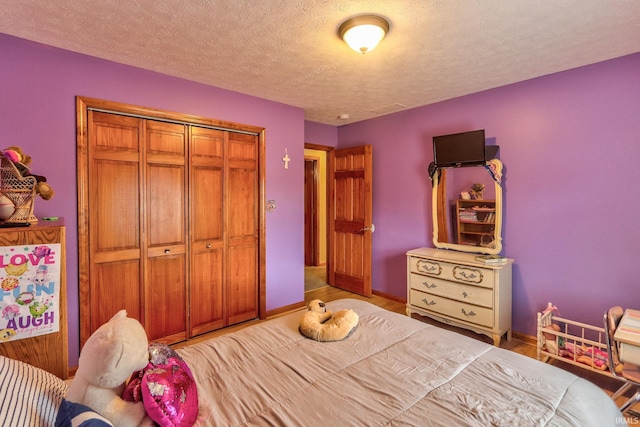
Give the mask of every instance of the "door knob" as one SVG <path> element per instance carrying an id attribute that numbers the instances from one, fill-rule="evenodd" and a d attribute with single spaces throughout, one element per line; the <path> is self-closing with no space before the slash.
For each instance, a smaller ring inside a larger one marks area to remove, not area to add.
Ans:
<path id="1" fill-rule="evenodd" d="M 371 233 L 375 232 L 375 225 L 372 223 L 370 227 L 365 227 L 359 230 L 360 231 L 364 232 L 365 231 L 371 231 Z"/>

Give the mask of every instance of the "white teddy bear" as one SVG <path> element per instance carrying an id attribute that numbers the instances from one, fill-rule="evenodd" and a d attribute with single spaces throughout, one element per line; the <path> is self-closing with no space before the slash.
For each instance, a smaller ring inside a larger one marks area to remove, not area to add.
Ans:
<path id="1" fill-rule="evenodd" d="M 118 427 L 152 426 L 153 423 L 146 413 L 142 402 L 133 403 L 123 400 L 121 396 L 127 381 L 134 372 L 142 369 L 149 363 L 148 341 L 145 330 L 137 320 L 127 317 L 126 310 L 121 310 L 92 334 L 83 347 L 80 355 L 78 368 L 66 398 L 70 402 L 80 403 L 92 409 Z"/>

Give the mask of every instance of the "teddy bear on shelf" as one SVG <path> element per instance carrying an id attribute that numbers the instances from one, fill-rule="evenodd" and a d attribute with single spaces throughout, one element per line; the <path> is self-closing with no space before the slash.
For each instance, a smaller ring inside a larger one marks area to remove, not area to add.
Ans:
<path id="1" fill-rule="evenodd" d="M 305 337 L 319 341 L 336 341 L 344 339 L 351 335 L 356 328 L 359 320 L 359 315 L 350 309 L 340 310 L 333 315 L 332 311 L 327 311 L 325 303 L 318 299 L 314 299 L 307 306 L 308 310 L 303 316 L 300 323 L 299 330 Z"/>
<path id="2" fill-rule="evenodd" d="M 481 200 L 484 198 L 485 184 L 476 183 L 471 186 L 471 190 L 469 191 L 470 197 L 473 200 Z"/>
<path id="3" fill-rule="evenodd" d="M 121 397 L 127 381 L 134 372 L 143 369 L 149 362 L 148 342 L 145 330 L 137 320 L 127 317 L 126 310 L 121 310 L 106 323 L 99 327 L 89 338 L 81 350 L 78 368 L 69 389 L 66 400 L 89 408 L 119 427 L 152 426 L 154 422 L 147 416 L 143 402 L 128 402 Z"/>
<path id="4" fill-rule="evenodd" d="M 46 177 L 39 175 L 31 174 L 29 166 L 32 161 L 32 157 L 24 153 L 20 147 L 16 146 L 12 146 L 5 149 L 3 152 L 4 157 L 13 162 L 21 176 L 25 177 L 28 176 L 33 176 L 36 180 L 36 193 L 45 200 L 49 200 L 53 197 L 55 193 L 52 187 L 47 182 Z"/>

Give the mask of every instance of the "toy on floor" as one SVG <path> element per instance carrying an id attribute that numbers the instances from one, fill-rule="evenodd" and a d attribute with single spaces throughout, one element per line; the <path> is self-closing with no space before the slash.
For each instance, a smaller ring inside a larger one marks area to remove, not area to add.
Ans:
<path id="1" fill-rule="evenodd" d="M 607 352 L 596 347 L 586 346 L 580 346 L 566 340 L 555 333 L 561 332 L 560 326 L 554 323 L 543 328 L 543 333 L 545 340 L 545 348 L 547 352 L 587 365 L 600 370 L 608 370 L 608 356 Z"/>
<path id="2" fill-rule="evenodd" d="M 70 386 L 66 401 L 87 406 L 118 427 L 133 427 L 143 425 L 153 426 L 152 420 L 147 416 L 142 402 L 135 403 L 126 401 L 121 398 L 126 382 L 133 372 L 143 369 L 149 362 L 148 342 L 145 330 L 137 320 L 127 317 L 126 310 L 121 310 L 106 323 L 99 327 L 89 338 L 81 350 L 78 368 Z"/>
<path id="3" fill-rule="evenodd" d="M 335 341 L 342 340 L 351 335 L 356 328 L 360 318 L 356 312 L 350 309 L 340 310 L 333 315 L 332 311 L 327 311 L 325 303 L 318 299 L 311 301 L 307 306 L 308 310 L 303 316 L 300 323 L 299 330 L 305 337 L 318 341 Z"/>

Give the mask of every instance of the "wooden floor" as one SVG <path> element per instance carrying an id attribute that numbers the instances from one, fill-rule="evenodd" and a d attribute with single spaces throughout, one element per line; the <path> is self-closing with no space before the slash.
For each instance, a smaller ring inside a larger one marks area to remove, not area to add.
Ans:
<path id="1" fill-rule="evenodd" d="M 344 298 L 353 298 L 367 301 L 389 311 L 406 314 L 406 305 L 402 302 L 395 301 L 379 296 L 365 297 L 332 287 L 328 286 L 305 292 L 305 304 L 314 299 L 321 299 L 324 303 Z M 604 390 L 607 394 L 612 395 L 623 383 L 613 378 L 568 364 L 554 360 L 549 363 L 573 373 L 592 382 Z M 500 347 L 533 358 L 537 358 L 537 350 L 532 337 L 528 340 L 521 340 L 514 337 L 509 343 L 503 336 Z M 487 336 L 432 320 L 432 319 L 415 314 L 411 314 L 413 318 L 442 328 L 451 330 L 478 340 L 493 344 L 493 340 Z M 171 347 L 178 348 L 231 332 L 262 322 L 261 320 L 255 320 L 228 327 L 190 340 L 186 343 L 178 344 Z M 640 418 L 635 418 L 632 414 L 632 419 L 629 423 L 640 424 Z M 621 405 L 626 399 L 625 395 L 617 400 L 617 404 Z M 636 405 L 636 409 L 640 409 L 640 405 Z"/>

